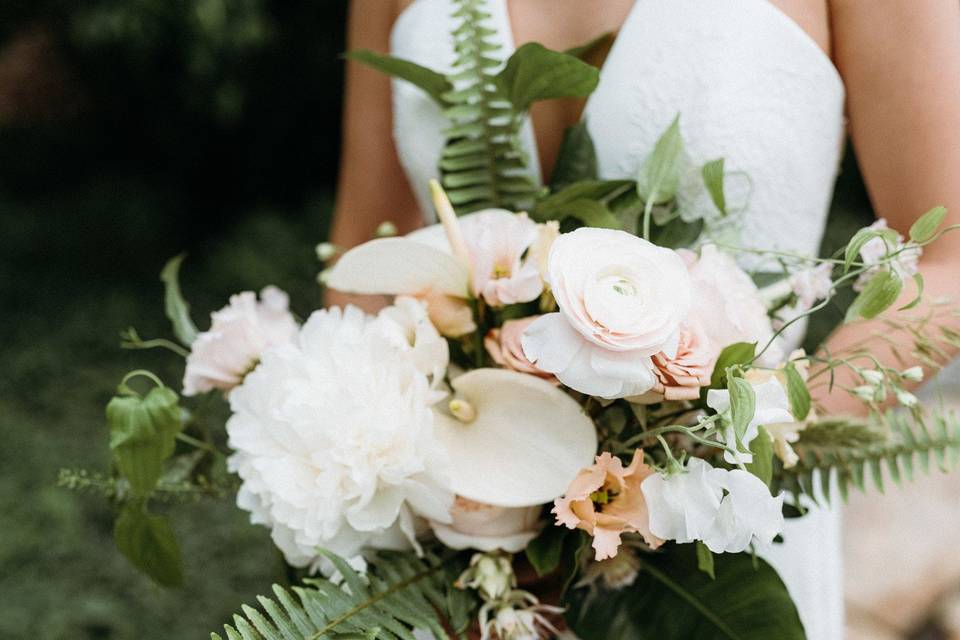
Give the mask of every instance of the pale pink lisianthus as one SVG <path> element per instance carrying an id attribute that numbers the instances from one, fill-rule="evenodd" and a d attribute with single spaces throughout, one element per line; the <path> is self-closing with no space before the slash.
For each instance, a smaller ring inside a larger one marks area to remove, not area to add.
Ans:
<path id="1" fill-rule="evenodd" d="M 653 356 L 654 373 L 657 379 L 653 389 L 642 397 L 642 402 L 678 401 L 698 399 L 701 388 L 709 385 L 716 358 L 716 352 L 703 330 L 695 323 L 685 323 L 681 328 L 676 355 L 672 358 L 662 352 Z"/>
<path id="2" fill-rule="evenodd" d="M 505 368 L 522 373 L 534 375 L 552 381 L 557 380 L 552 374 L 542 371 L 529 361 L 523 351 L 521 340 L 523 333 L 530 324 L 537 320 L 540 316 L 532 316 L 527 318 L 505 321 L 500 329 L 491 329 L 485 337 L 484 342 L 486 350 L 497 364 Z"/>
<path id="3" fill-rule="evenodd" d="M 459 224 L 470 258 L 471 265 L 472 287 L 477 297 L 482 297 L 486 303 L 494 307 L 531 301 L 537 298 L 543 290 L 543 284 L 536 261 L 525 254 L 540 237 L 540 225 L 530 220 L 525 213 L 516 214 L 506 210 L 488 209 L 460 218 Z"/>
<path id="4" fill-rule="evenodd" d="M 199 334 L 191 346 L 191 352 L 187 358 L 183 384 L 183 395 L 190 396 L 218 389 L 226 393 L 242 382 L 244 378 L 257 364 L 263 352 L 272 347 L 293 341 L 298 331 L 297 324 L 288 309 L 288 295 L 276 287 L 268 286 L 262 290 L 259 302 L 255 293 L 247 291 L 232 296 L 227 306 L 211 314 L 211 328 Z"/>
<path id="5" fill-rule="evenodd" d="M 521 552 L 540 530 L 540 506 L 512 508 L 495 506 L 478 502 L 457 496 L 450 510 L 451 522 L 447 523 L 431 522 L 431 527 L 439 540 L 448 547 L 455 549 L 475 549 L 486 552 L 501 550 L 511 553 Z"/>
<path id="6" fill-rule="evenodd" d="M 552 511 L 556 516 L 557 524 L 584 530 L 593 537 L 592 545 L 596 553 L 596 560 L 616 557 L 623 533 L 639 533 L 651 548 L 658 548 L 664 541 L 651 533 L 649 526 L 649 514 L 641 483 L 656 471 L 644 463 L 642 450 L 638 449 L 628 467 L 624 468 L 621 460 L 607 452 L 598 455 L 594 465 L 579 472 L 563 497 L 556 500 Z"/>

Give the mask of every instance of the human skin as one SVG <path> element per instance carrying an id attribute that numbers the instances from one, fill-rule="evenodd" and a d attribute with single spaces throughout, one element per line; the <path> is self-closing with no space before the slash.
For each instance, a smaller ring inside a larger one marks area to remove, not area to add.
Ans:
<path id="1" fill-rule="evenodd" d="M 904 235 L 916 218 L 934 205 L 945 205 L 949 211 L 946 224 L 960 223 L 960 4 L 955 0 L 925 0 L 921 3 L 898 0 L 770 0 L 806 31 L 834 62 L 846 83 L 849 128 L 864 179 L 876 213 Z M 381 222 L 390 220 L 402 234 L 422 225 L 422 216 L 393 147 L 390 81 L 386 76 L 353 62 L 348 62 L 344 106 L 344 142 L 331 242 L 347 248 L 370 239 Z M 588 41 L 601 33 L 618 30 L 632 5 L 632 0 L 511 0 L 508 4 L 515 42 L 538 41 L 551 48 L 564 49 Z M 392 23 L 410 1 L 352 0 L 347 39 L 349 49 L 367 48 L 386 53 Z M 926 301 L 960 295 L 960 233 L 947 235 L 926 250 L 920 265 L 925 282 Z M 548 176 L 565 128 L 579 119 L 582 101 L 554 100 L 535 104 L 532 117 L 544 171 Z M 826 413 L 862 414 L 864 406 L 841 389 L 859 384 L 849 371 L 840 370 L 832 393 L 819 386 L 817 401 Z M 832 353 L 839 353 L 875 334 L 889 333 L 881 319 L 839 328 L 826 343 Z M 904 335 L 890 335 L 897 347 L 878 339 L 865 345 L 885 363 L 900 369 L 921 363 L 911 356 L 912 342 Z M 328 292 L 327 304 L 357 303 L 375 310 L 383 300 Z M 921 314 L 930 309 L 923 305 L 912 313 Z M 903 297 L 913 297 L 909 284 Z M 893 348 L 905 359 L 894 359 Z"/>

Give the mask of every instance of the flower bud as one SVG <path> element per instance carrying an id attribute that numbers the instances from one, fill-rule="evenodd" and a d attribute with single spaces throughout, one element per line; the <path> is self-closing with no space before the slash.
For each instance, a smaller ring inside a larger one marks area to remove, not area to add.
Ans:
<path id="1" fill-rule="evenodd" d="M 454 399 L 449 402 L 448 407 L 453 416 L 463 423 L 469 423 L 476 419 L 476 411 L 470 403 L 462 399 Z"/>
<path id="2" fill-rule="evenodd" d="M 885 376 L 881 371 L 877 370 L 861 370 L 860 373 L 864 380 L 868 383 L 873 385 L 877 385 L 883 383 Z"/>
<path id="3" fill-rule="evenodd" d="M 333 243 L 324 242 L 316 245 L 316 254 L 318 259 L 323 262 L 329 261 L 331 259 L 341 252 L 341 248 Z"/>
<path id="4" fill-rule="evenodd" d="M 921 382 L 924 378 L 924 372 L 922 366 L 915 366 L 904 370 L 900 375 L 906 380 L 914 382 Z"/>
<path id="5" fill-rule="evenodd" d="M 497 600 L 502 598 L 510 592 L 516 585 L 516 579 L 511 562 L 510 557 L 500 553 L 482 553 L 474 555 L 471 559 L 470 565 L 456 581 L 456 586 L 461 589 L 470 588 L 478 590 L 483 598 L 487 600 Z"/>
<path id="6" fill-rule="evenodd" d="M 918 403 L 918 399 L 913 393 L 897 389 L 896 394 L 898 403 L 905 407 L 910 408 L 915 407 Z"/>
<path id="7" fill-rule="evenodd" d="M 375 232 L 375 237 L 377 238 L 392 237 L 397 235 L 398 230 L 395 224 L 390 221 L 385 221 L 378 226 Z"/>
<path id="8" fill-rule="evenodd" d="M 852 389 L 851 393 L 863 401 L 870 402 L 874 401 L 875 397 L 875 388 L 869 385 L 862 385 Z"/>

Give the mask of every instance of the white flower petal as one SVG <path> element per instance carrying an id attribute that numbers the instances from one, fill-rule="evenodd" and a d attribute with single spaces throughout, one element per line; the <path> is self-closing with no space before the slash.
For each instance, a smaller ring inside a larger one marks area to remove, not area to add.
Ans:
<path id="1" fill-rule="evenodd" d="M 555 386 L 537 377 L 500 369 L 476 369 L 456 378 L 452 384 L 458 396 L 470 403 L 476 411 L 477 418 L 469 423 L 463 423 L 444 413 L 437 412 L 436 431 L 451 460 L 451 488 L 455 493 L 468 499 L 496 506 L 523 507 L 546 503 L 563 494 L 571 479 L 594 458 L 597 443 L 595 426 L 576 401 Z"/>
<path id="2" fill-rule="evenodd" d="M 490 536 L 474 535 L 460 532 L 450 526 L 432 523 L 432 528 L 437 538 L 445 545 L 453 549 L 474 549 L 485 552 L 500 550 L 510 553 L 517 553 L 523 550 L 527 545 L 537 534 L 536 530 L 501 536 Z"/>
<path id="3" fill-rule="evenodd" d="M 422 242 L 406 238 L 382 238 L 365 243 L 345 253 L 326 275 L 326 284 L 330 287 L 341 291 L 363 294 L 420 294 L 429 291 L 457 297 L 467 297 L 468 273 L 466 266 L 450 254 Z"/>

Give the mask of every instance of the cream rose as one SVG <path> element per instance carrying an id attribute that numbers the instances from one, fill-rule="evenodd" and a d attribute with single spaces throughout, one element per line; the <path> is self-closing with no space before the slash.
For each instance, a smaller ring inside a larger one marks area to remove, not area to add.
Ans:
<path id="1" fill-rule="evenodd" d="M 640 395 L 653 387 L 656 381 L 650 357 L 663 351 L 670 358 L 676 354 L 680 325 L 686 318 L 690 307 L 692 291 L 686 267 L 679 254 L 622 231 L 593 228 L 582 228 L 557 238 L 553 243 L 548 260 L 549 285 L 561 311 L 543 316 L 526 329 L 522 341 L 524 353 L 539 369 L 555 374 L 562 383 L 578 391 L 599 397 L 612 398 Z"/>
<path id="2" fill-rule="evenodd" d="M 431 521 L 430 525 L 438 539 L 446 546 L 455 549 L 475 549 L 487 552 L 499 549 L 511 553 L 521 552 L 540 530 L 540 506 L 514 508 L 489 505 L 457 496 L 450 511 L 451 523 L 443 523 Z"/>

